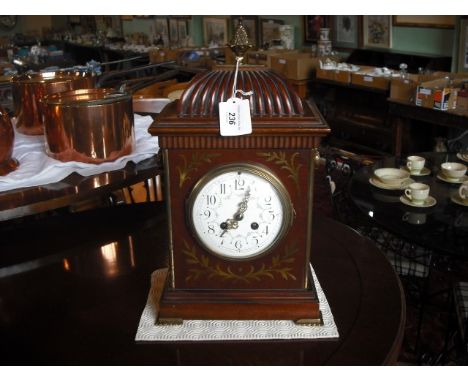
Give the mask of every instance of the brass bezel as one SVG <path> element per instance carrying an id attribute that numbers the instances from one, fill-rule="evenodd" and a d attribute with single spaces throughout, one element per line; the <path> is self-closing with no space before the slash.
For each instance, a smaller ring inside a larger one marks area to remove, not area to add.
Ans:
<path id="1" fill-rule="evenodd" d="M 265 255 L 278 245 L 281 240 L 289 230 L 292 225 L 294 215 L 294 211 L 290 196 L 286 188 L 278 177 L 267 167 L 257 163 L 245 162 L 237 162 L 223 165 L 211 170 L 199 179 L 192 189 L 186 203 L 186 212 L 187 223 L 193 236 L 201 247 L 209 253 L 219 257 L 225 260 L 236 261 L 241 261 L 250 260 Z M 283 210 L 283 220 L 281 228 L 276 237 L 269 245 L 259 252 L 251 255 L 240 258 L 233 257 L 229 254 L 214 251 L 206 246 L 201 238 L 195 229 L 193 218 L 193 209 L 195 199 L 206 184 L 220 175 L 232 171 L 239 171 L 248 172 L 254 175 L 261 177 L 271 184 L 278 194 Z"/>

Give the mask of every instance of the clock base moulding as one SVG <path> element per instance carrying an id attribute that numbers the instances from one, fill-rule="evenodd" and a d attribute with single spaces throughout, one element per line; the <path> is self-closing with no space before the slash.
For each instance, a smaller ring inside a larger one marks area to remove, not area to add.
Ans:
<path id="1" fill-rule="evenodd" d="M 279 290 L 187 290 L 174 289 L 170 285 L 168 276 L 165 287 L 158 305 L 158 315 L 156 324 L 182 324 L 183 320 L 292 320 L 298 324 L 313 325 L 323 325 L 317 294 L 314 285 L 309 285 L 307 289 Z"/>

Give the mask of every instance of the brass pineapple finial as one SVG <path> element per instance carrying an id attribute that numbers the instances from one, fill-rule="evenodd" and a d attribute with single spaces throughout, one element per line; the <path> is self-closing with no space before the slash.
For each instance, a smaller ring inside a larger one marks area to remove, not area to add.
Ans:
<path id="1" fill-rule="evenodd" d="M 242 18 L 239 18 L 237 27 L 236 28 L 233 37 L 228 45 L 231 49 L 236 57 L 236 58 L 240 58 L 244 56 L 245 52 L 253 46 L 248 39 L 248 35 L 242 23 Z"/>

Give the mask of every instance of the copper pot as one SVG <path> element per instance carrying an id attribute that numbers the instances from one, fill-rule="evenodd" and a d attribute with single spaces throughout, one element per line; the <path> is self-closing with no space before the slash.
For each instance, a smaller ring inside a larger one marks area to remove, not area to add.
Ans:
<path id="1" fill-rule="evenodd" d="M 135 144 L 134 129 L 134 121 L 131 95 L 126 93 L 116 93 L 114 89 L 97 88 L 93 89 L 84 89 L 53 94 L 45 96 L 43 100 L 44 106 L 44 116 L 46 143 L 46 151 L 48 155 L 61 161 L 76 161 L 96 164 L 117 159 L 132 152 Z"/>
<path id="2" fill-rule="evenodd" d="M 94 78 L 91 74 L 74 71 L 60 71 L 56 72 L 34 73 L 28 73 L 16 76 L 12 79 L 13 87 L 13 97 L 15 109 L 15 115 L 17 118 L 16 127 L 19 132 L 29 135 L 39 135 L 44 133 L 43 112 L 43 106 L 40 102 L 44 96 L 49 94 L 83 88 L 89 88 L 94 86 Z"/>
<path id="3" fill-rule="evenodd" d="M 8 115 L 0 105 L 0 176 L 3 176 L 16 169 L 18 165 L 18 163 L 12 156 L 14 141 L 14 133 L 12 124 L 10 119 Z"/>

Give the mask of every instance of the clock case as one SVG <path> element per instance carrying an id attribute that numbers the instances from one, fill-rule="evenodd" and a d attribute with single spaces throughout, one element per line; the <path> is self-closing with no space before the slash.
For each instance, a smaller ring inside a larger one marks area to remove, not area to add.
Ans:
<path id="1" fill-rule="evenodd" d="M 234 66 L 221 66 L 214 70 L 197 74 L 179 100 L 167 105 L 150 127 L 150 133 L 158 136 L 163 158 L 165 197 L 167 207 L 170 245 L 170 262 L 166 285 L 159 302 L 158 323 L 175 323 L 185 319 L 281 319 L 316 324 L 320 322 L 320 308 L 310 271 L 314 171 L 314 163 L 321 138 L 329 133 L 329 128 L 313 102 L 301 100 L 283 77 L 269 68 L 254 66 L 239 66 L 237 88 L 254 93 L 249 97 L 253 132 L 248 136 L 221 137 L 219 131 L 218 102 L 230 99 L 234 78 Z M 196 183 L 213 169 L 232 163 L 256 164 L 268 168 L 286 188 L 294 209 L 294 218 L 288 231 L 279 242 L 268 252 L 256 257 L 239 260 L 226 259 L 204 250 L 193 235 L 187 220 L 187 201 Z"/>

